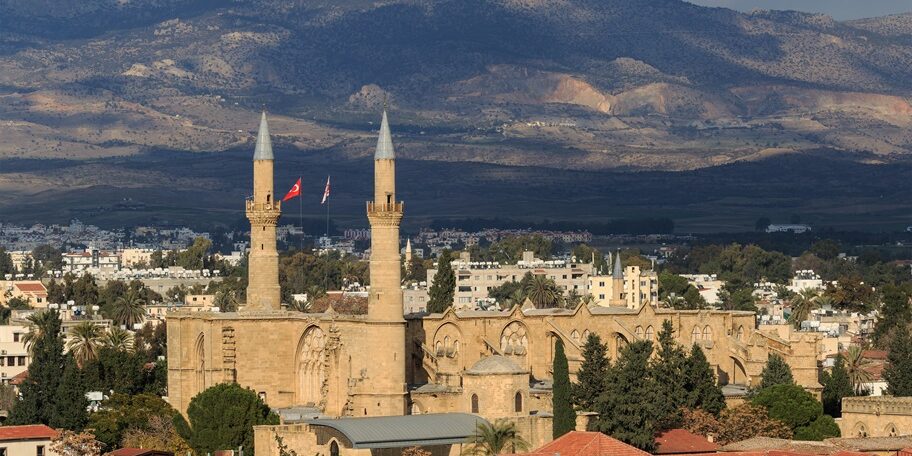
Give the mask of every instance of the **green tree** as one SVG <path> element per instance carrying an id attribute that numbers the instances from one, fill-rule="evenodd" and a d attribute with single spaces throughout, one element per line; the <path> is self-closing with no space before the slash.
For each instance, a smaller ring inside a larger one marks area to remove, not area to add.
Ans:
<path id="1" fill-rule="evenodd" d="M 34 262 L 34 268 L 33 272 L 38 276 L 43 276 L 45 271 L 62 269 L 63 263 L 63 259 L 61 250 L 46 244 L 37 247 L 33 250 L 31 255 Z"/>
<path id="2" fill-rule="evenodd" d="M 61 304 L 67 302 L 64 294 L 64 286 L 59 282 L 55 279 L 52 278 L 47 286 L 47 302 L 52 303 Z"/>
<path id="3" fill-rule="evenodd" d="M 875 344 L 885 348 L 888 344 L 888 337 L 893 333 L 896 328 L 904 328 L 912 322 L 912 284 L 907 283 L 900 285 L 888 284 L 882 288 L 883 296 L 880 317 L 877 321 L 874 332 L 873 337 Z"/>
<path id="4" fill-rule="evenodd" d="M 686 392 L 686 398 L 684 406 L 690 409 L 701 409 L 717 416 L 726 406 L 721 387 L 716 384 L 714 372 L 703 351 L 698 345 L 694 344 L 683 368 L 684 388 Z"/>
<path id="5" fill-rule="evenodd" d="M 864 356 L 864 351 L 861 346 L 853 345 L 847 349 L 844 357 L 845 361 L 845 369 L 852 389 L 856 395 L 861 395 L 864 389 L 864 385 L 872 381 L 871 364 Z"/>
<path id="6" fill-rule="evenodd" d="M 59 317 L 56 311 L 45 310 L 30 314 L 26 319 L 28 320 L 28 332 L 23 335 L 23 343 L 31 355 L 34 357 L 34 350 L 38 341 L 43 338 L 45 334 L 49 334 L 54 331 L 60 332 L 60 322 Z"/>
<path id="7" fill-rule="evenodd" d="M 7 274 L 12 274 L 16 273 L 15 267 L 12 260 L 11 255 L 7 252 L 5 248 L 0 247 L 0 278 Z"/>
<path id="8" fill-rule="evenodd" d="M 841 246 L 837 241 L 829 239 L 825 239 L 815 243 L 810 247 L 809 252 L 824 260 L 832 260 L 837 258 L 841 250 Z"/>
<path id="9" fill-rule="evenodd" d="M 573 409 L 571 394 L 571 386 L 569 378 L 569 372 L 568 361 L 564 352 L 564 346 L 562 341 L 558 339 L 555 344 L 555 353 L 552 366 L 553 376 L 552 408 L 554 417 L 553 420 L 553 438 L 557 438 L 575 429 L 576 414 Z"/>
<path id="10" fill-rule="evenodd" d="M 838 425 L 832 417 L 828 415 L 821 415 L 809 425 L 796 430 L 794 435 L 796 440 L 811 441 L 822 441 L 828 438 L 836 437 L 840 437 L 840 430 Z"/>
<path id="11" fill-rule="evenodd" d="M 438 268 L 429 291 L 429 297 L 427 309 L 429 313 L 442 313 L 448 308 L 452 306 L 455 294 L 456 283 L 455 274 L 451 264 L 451 253 L 445 250 L 440 255 L 438 259 Z"/>
<path id="12" fill-rule="evenodd" d="M 810 393 L 799 386 L 792 384 L 778 384 L 762 390 L 751 400 L 753 404 L 765 407 L 768 411 L 771 418 L 781 421 L 790 427 L 798 439 L 822 440 L 829 437 L 835 437 L 839 435 L 838 427 L 830 416 L 823 414 L 823 405 Z"/>
<path id="13" fill-rule="evenodd" d="M 208 254 L 212 244 L 210 240 L 202 237 L 197 237 L 187 249 L 178 254 L 177 265 L 189 270 L 199 270 L 205 267 Z"/>
<path id="14" fill-rule="evenodd" d="M 798 385 L 790 384 L 777 384 L 761 390 L 751 401 L 754 405 L 762 406 L 767 409 L 770 417 L 785 423 L 796 433 L 800 428 L 809 426 L 818 418 L 823 415 L 823 408 L 821 403 L 811 394 Z"/>
<path id="15" fill-rule="evenodd" d="M 76 363 L 72 356 L 66 356 L 63 374 L 57 389 L 54 405 L 54 410 L 47 424 L 53 428 L 80 431 L 87 425 L 88 418 L 87 408 L 89 404 L 86 396 L 87 388 L 83 373 Z"/>
<path id="16" fill-rule="evenodd" d="M 553 280 L 542 274 L 533 274 L 530 281 L 524 284 L 523 292 L 532 302 L 536 308 L 549 308 L 558 307 L 562 301 L 563 293 Z"/>
<path id="17" fill-rule="evenodd" d="M 242 387 L 234 383 L 225 383 L 211 387 L 200 393 L 192 399 L 187 410 L 188 422 L 182 415 L 176 415 L 174 419 L 175 427 L 182 438 L 199 454 L 213 453 L 218 450 L 236 448 L 241 445 L 254 456 L 253 425 L 279 424 L 278 418 L 254 391 Z"/>
<path id="18" fill-rule="evenodd" d="M 125 326 L 129 329 L 133 328 L 135 324 L 141 323 L 144 319 L 146 311 L 144 306 L 145 301 L 138 291 L 129 288 L 124 295 L 117 298 L 111 309 L 111 316 L 115 324 Z"/>
<path id="19" fill-rule="evenodd" d="M 33 315 L 37 317 L 31 320 L 32 326 L 30 343 L 32 359 L 28 369 L 28 376 L 20 387 L 20 399 L 13 408 L 8 419 L 8 424 L 49 424 L 56 411 L 57 393 L 65 370 L 67 361 L 63 353 L 63 342 L 60 336 L 61 321 L 56 311 L 47 310 Z"/>
<path id="20" fill-rule="evenodd" d="M 843 397 L 849 397 L 854 395 L 854 390 L 848 374 L 845 367 L 845 361 L 843 355 L 838 354 L 834 366 L 830 372 L 822 371 L 820 382 L 823 385 L 822 400 L 824 412 L 832 416 L 837 417 L 841 417 L 841 406 Z"/>
<path id="21" fill-rule="evenodd" d="M 96 305 L 98 302 L 99 295 L 98 288 L 91 274 L 85 273 L 74 282 L 72 286 L 72 291 L 67 293 L 67 297 L 75 302 L 76 306 L 89 307 Z"/>
<path id="22" fill-rule="evenodd" d="M 125 394 L 137 394 L 147 391 L 157 391 L 155 370 L 150 370 L 145 367 L 146 361 L 141 353 L 131 353 L 106 346 L 101 346 L 96 360 L 87 362 L 83 369 L 86 374 L 87 382 L 93 390 L 109 391 Z"/>
<path id="23" fill-rule="evenodd" d="M 598 399 L 605 389 L 605 382 L 608 377 L 611 365 L 608 356 L 608 346 L 602 343 L 601 339 L 596 333 L 590 333 L 583 347 L 583 360 L 577 375 L 577 381 L 572 388 L 574 404 L 578 409 L 586 411 L 594 411 Z"/>
<path id="24" fill-rule="evenodd" d="M 681 416 L 681 407 L 685 404 L 688 394 L 685 385 L 684 371 L 686 360 L 686 356 L 682 348 L 675 342 L 673 325 L 670 320 L 664 320 L 657 337 L 658 346 L 657 355 L 653 360 L 651 369 L 654 381 L 659 395 L 656 405 L 660 410 L 660 415 L 656 425 L 658 431 L 674 428 L 680 424 Z"/>
<path id="25" fill-rule="evenodd" d="M 818 293 L 815 289 L 806 288 L 799 291 L 791 300 L 791 313 L 789 316 L 789 322 L 793 324 L 796 328 L 800 328 L 800 323 L 808 319 L 811 313 L 817 306 Z"/>
<path id="26" fill-rule="evenodd" d="M 103 336 L 102 341 L 103 345 L 118 351 L 133 352 L 134 348 L 135 336 L 131 332 L 118 327 L 113 327 Z"/>
<path id="27" fill-rule="evenodd" d="M 769 355 L 766 365 L 761 374 L 760 390 L 765 389 L 774 385 L 787 384 L 791 385 L 795 383 L 790 366 L 776 352 Z"/>
<path id="28" fill-rule="evenodd" d="M 150 262 L 149 266 L 154 269 L 167 267 L 162 250 L 157 250 L 150 255 Z"/>
<path id="29" fill-rule="evenodd" d="M 892 338 L 887 357 L 888 364 L 883 373 L 883 377 L 888 384 L 887 393 L 894 396 L 912 396 L 912 332 L 907 327 L 906 330 L 897 330 Z"/>
<path id="30" fill-rule="evenodd" d="M 89 425 L 98 440 L 105 444 L 107 450 L 117 449 L 120 445 L 125 432 L 130 429 L 139 430 L 148 430 L 150 426 L 150 420 L 154 417 L 165 417 L 170 423 L 177 413 L 169 404 L 156 395 L 146 393 L 134 395 L 116 393 L 103 402 L 100 410 L 92 414 L 89 421 Z"/>
<path id="31" fill-rule="evenodd" d="M 660 395 L 650 369 L 650 357 L 652 353 L 652 343 L 648 341 L 636 341 L 621 350 L 618 360 L 611 370 L 610 378 L 606 383 L 605 393 L 600 396 L 595 410 L 599 414 L 593 428 L 645 451 L 652 451 L 655 447 L 654 436 L 658 430 L 657 421 L 661 419 L 660 410 L 656 403 Z"/>
<path id="32" fill-rule="evenodd" d="M 68 335 L 69 339 L 66 345 L 68 350 L 73 356 L 79 366 L 82 367 L 88 362 L 96 360 L 100 349 L 103 345 L 103 328 L 92 321 L 83 321 L 74 326 L 69 330 Z"/>
<path id="33" fill-rule="evenodd" d="M 500 419 L 491 424 L 481 422 L 477 424 L 475 432 L 468 440 L 463 454 L 467 456 L 494 456 L 508 451 L 512 454 L 529 450 L 529 445 L 520 434 L 514 422 L 504 419 Z"/>

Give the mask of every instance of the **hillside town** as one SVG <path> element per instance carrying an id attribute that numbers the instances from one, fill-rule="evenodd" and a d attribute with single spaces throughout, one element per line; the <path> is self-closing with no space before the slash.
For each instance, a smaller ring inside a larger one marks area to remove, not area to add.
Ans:
<path id="1" fill-rule="evenodd" d="M 854 244 L 796 228 L 759 227 L 767 246 L 674 235 L 594 236 L 587 231 L 422 229 L 414 236 L 399 232 L 405 205 L 396 198 L 395 148 L 384 111 L 373 164 L 375 192 L 366 207 L 370 230 L 351 228 L 337 237 L 315 236 L 305 245 L 300 228 L 279 225 L 282 209 L 272 179 L 274 158 L 266 113 L 262 117 L 253 158 L 254 194 L 244 203 L 250 231 L 210 233 L 181 228 L 136 228 L 108 231 L 74 222 L 67 226 L 0 226 L 0 455 L 212 455 L 379 454 L 420 456 L 465 454 L 618 455 L 909 455 L 912 445 L 912 255 L 902 242 L 876 247 Z"/>

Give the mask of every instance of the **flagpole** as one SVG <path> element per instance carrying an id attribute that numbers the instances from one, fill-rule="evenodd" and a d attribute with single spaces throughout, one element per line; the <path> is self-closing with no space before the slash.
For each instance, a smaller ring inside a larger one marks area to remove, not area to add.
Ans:
<path id="1" fill-rule="evenodd" d="M 303 196 L 299 195 L 298 197 L 299 201 L 300 219 L 301 230 L 300 235 L 300 250 L 303 251 L 304 240 L 303 238 L 304 234 L 303 213 Z M 303 178 L 298 178 L 301 179 Z"/>

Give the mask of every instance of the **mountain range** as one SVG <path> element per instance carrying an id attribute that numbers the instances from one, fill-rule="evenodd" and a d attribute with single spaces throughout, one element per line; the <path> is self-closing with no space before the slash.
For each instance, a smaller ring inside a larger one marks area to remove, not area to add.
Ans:
<path id="1" fill-rule="evenodd" d="M 399 176 L 412 202 L 435 209 L 421 217 L 502 215 L 520 218 L 605 219 L 669 213 L 684 222 L 678 226 L 701 230 L 750 228 L 756 216 L 786 217 L 797 212 L 824 226 L 870 229 L 899 228 L 912 223 L 907 179 L 899 178 L 912 162 L 912 14 L 842 22 L 823 15 L 776 11 L 740 12 L 694 5 L 680 0 L 296 0 L 84 0 L 0 0 L 0 192 L 0 221 L 41 221 L 69 217 L 96 218 L 112 223 L 139 222 L 148 214 L 173 222 L 229 220 L 250 179 L 238 158 L 251 151 L 258 110 L 268 109 L 276 147 L 287 160 L 279 172 L 283 178 L 304 175 L 319 183 L 324 175 L 351 172 L 350 196 L 340 195 L 340 212 L 358 224 L 363 197 L 353 169 L 368 164 L 380 109 L 389 106 L 399 158 L 413 163 L 418 176 Z M 657 204 L 684 185 L 694 186 L 674 208 Z M 148 209 L 124 217 L 116 208 L 126 198 Z M 186 175 L 167 158 L 179 157 L 185 168 L 209 170 L 203 175 Z M 714 190 L 693 176 L 729 183 Z M 513 205 L 517 193 L 531 190 L 527 204 Z M 464 182 L 456 193 L 437 190 Z M 222 197 L 191 198 L 213 190 Z M 568 198 L 581 204 L 546 204 Z M 843 186 L 860 182 L 847 196 Z M 782 192 L 799 197 L 785 203 Z"/>

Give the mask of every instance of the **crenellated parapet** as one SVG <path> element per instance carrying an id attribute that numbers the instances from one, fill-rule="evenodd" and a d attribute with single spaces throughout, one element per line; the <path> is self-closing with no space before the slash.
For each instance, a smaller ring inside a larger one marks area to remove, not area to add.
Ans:
<path id="1" fill-rule="evenodd" d="M 849 397 L 843 398 L 842 405 L 842 414 L 851 413 L 875 415 L 891 415 L 912 416 L 912 397 L 876 396 L 878 397 Z"/>

